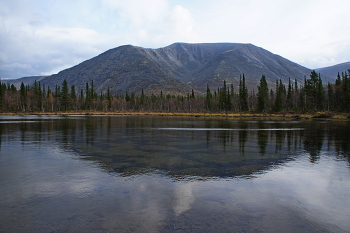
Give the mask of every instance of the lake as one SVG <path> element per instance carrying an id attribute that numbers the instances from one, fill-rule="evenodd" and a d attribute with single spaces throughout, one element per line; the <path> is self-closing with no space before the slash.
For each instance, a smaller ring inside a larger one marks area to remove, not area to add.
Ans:
<path id="1" fill-rule="evenodd" d="M 245 119 L 235 120 L 222 118 L 135 116 L 0 116 L 0 232 L 350 232 L 350 121 Z"/>

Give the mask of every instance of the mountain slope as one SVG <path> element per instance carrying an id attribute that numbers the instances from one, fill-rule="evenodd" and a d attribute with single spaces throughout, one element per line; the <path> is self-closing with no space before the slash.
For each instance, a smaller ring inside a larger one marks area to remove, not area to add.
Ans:
<path id="1" fill-rule="evenodd" d="M 22 82 L 27 85 L 28 83 L 30 86 L 34 84 L 35 80 L 36 81 L 38 82 L 47 77 L 50 77 L 48 76 L 28 76 L 30 77 L 25 77 L 18 79 L 14 79 L 2 80 L 2 82 L 8 83 L 12 84 L 18 88 L 19 88 Z"/>
<path id="2" fill-rule="evenodd" d="M 286 59 L 280 56 L 273 54 L 268 51 L 250 44 L 239 44 L 234 49 L 226 51 L 215 58 L 202 70 L 195 75 L 196 77 L 194 80 L 195 85 L 203 87 L 206 83 L 210 83 L 220 85 L 224 79 L 229 83 L 234 83 L 237 87 L 239 84 L 239 79 L 240 75 L 245 74 L 247 86 L 251 88 L 256 88 L 262 75 L 265 75 L 270 88 L 273 88 L 277 79 L 282 79 L 282 82 L 288 83 L 288 78 L 302 80 L 304 76 L 310 74 L 310 70 Z"/>
<path id="3" fill-rule="evenodd" d="M 323 79 L 326 78 L 332 80 L 331 82 L 332 84 L 337 77 L 338 71 L 341 75 L 342 72 L 348 72 L 348 69 L 350 69 L 350 62 L 345 62 L 347 63 L 343 63 L 328 67 L 319 68 L 315 70 L 316 72 L 321 74 L 321 78 Z"/>
<path id="4" fill-rule="evenodd" d="M 140 48 L 129 45 L 109 50 L 92 59 L 86 61 L 74 67 L 67 69 L 49 77 L 41 81 L 45 84 L 51 86 L 57 83 L 61 84 L 65 78 L 71 86 L 76 84 L 77 90 L 86 88 L 85 87 L 86 82 L 94 81 L 94 86 L 97 91 L 105 91 L 109 87 L 114 94 L 125 94 L 126 91 L 131 92 L 141 92 L 142 88 L 147 92 L 157 91 L 161 90 L 172 93 L 178 93 L 178 90 L 191 91 L 188 87 L 169 75 L 153 63 L 144 53 L 141 48 Z"/>
<path id="5" fill-rule="evenodd" d="M 240 75 L 245 74 L 247 86 L 251 88 L 256 88 L 262 75 L 265 75 L 270 88 L 274 88 L 277 79 L 282 79 L 283 83 L 288 83 L 288 78 L 302 80 L 310 74 L 311 70 L 299 65 L 259 47 L 250 44 L 228 43 L 208 43 L 198 44 L 176 43 L 163 48 L 149 49 L 128 45 L 118 47 L 107 51 L 89 60 L 41 80 L 41 84 L 53 87 L 57 84 L 61 85 L 65 78 L 70 85 L 75 85 L 77 91 L 85 88 L 86 82 L 94 81 L 94 86 L 97 91 L 106 91 L 109 86 L 113 94 L 125 94 L 126 91 L 140 93 L 143 88 L 145 93 L 159 93 L 162 89 L 163 93 L 186 94 L 193 89 L 197 92 L 205 92 L 207 83 L 212 89 L 222 85 L 224 80 L 229 84 L 233 84 L 237 91 Z"/>

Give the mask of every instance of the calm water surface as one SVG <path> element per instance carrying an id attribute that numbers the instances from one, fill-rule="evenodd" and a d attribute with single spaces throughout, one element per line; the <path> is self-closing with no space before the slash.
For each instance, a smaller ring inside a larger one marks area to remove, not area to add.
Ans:
<path id="1" fill-rule="evenodd" d="M 350 232 L 350 123 L 346 121 L 275 121 L 239 120 L 169 117 L 89 116 L 0 116 L 0 232 Z"/>

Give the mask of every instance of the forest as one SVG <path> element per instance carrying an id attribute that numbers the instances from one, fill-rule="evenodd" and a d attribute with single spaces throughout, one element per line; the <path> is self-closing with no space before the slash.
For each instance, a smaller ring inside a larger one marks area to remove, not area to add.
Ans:
<path id="1" fill-rule="evenodd" d="M 65 79 L 61 85 L 56 84 L 54 88 L 42 85 L 37 81 L 31 86 L 21 83 L 19 90 L 12 84 L 0 82 L 0 112 L 30 113 L 35 112 L 68 112 L 91 111 L 114 112 L 139 112 L 210 113 L 235 113 L 242 112 L 273 113 L 288 112 L 299 113 L 333 111 L 346 113 L 350 111 L 350 70 L 338 74 L 335 83 L 323 84 L 320 74 L 312 71 L 309 77 L 304 79 L 304 83 L 299 83 L 295 80 L 289 79 L 289 84 L 285 84 L 280 80 L 276 80 L 275 88 L 269 88 L 266 81 L 266 77 L 262 75 L 256 91 L 248 89 L 245 83 L 245 75 L 241 75 L 237 91 L 233 85 L 229 85 L 224 82 L 222 87 L 212 90 L 208 85 L 205 95 L 195 95 L 194 91 L 185 95 L 173 95 L 161 92 L 147 95 L 143 91 L 138 95 L 126 92 L 125 95 L 112 95 L 109 88 L 103 92 L 97 93 L 93 82 L 87 83 L 85 88 L 77 92 L 74 85 L 70 86 Z"/>

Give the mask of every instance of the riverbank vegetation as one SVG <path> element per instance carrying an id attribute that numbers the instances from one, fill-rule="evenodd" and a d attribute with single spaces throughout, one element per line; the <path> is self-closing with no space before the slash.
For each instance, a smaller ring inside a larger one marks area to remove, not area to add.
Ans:
<path id="1" fill-rule="evenodd" d="M 288 84 L 284 84 L 281 80 L 276 80 L 275 88 L 269 88 L 264 74 L 261 78 L 256 92 L 253 90 L 249 91 L 245 83 L 245 75 L 240 76 L 240 83 L 237 91 L 233 85 L 227 85 L 225 81 L 222 87 L 212 90 L 208 85 L 205 95 L 196 95 L 193 91 L 185 95 L 173 95 L 160 92 L 147 95 L 143 91 L 139 94 L 125 92 L 125 95 L 112 95 L 110 88 L 97 94 L 93 82 L 87 83 L 85 88 L 77 92 L 74 85 L 70 86 L 65 79 L 61 85 L 56 85 L 54 89 L 47 86 L 42 86 L 38 81 L 32 86 L 21 84 L 19 90 L 13 85 L 0 82 L 0 112 L 4 113 L 41 114 L 105 114 L 176 115 L 193 115 L 198 116 L 202 115 L 263 116 L 269 115 L 284 116 L 294 116 L 302 114 L 312 117 L 331 117 L 335 115 L 344 115 L 350 112 L 350 71 L 338 74 L 335 83 L 323 84 L 320 75 L 312 71 L 309 78 L 305 78 L 303 83 L 299 83 L 295 80 L 290 79 Z"/>

